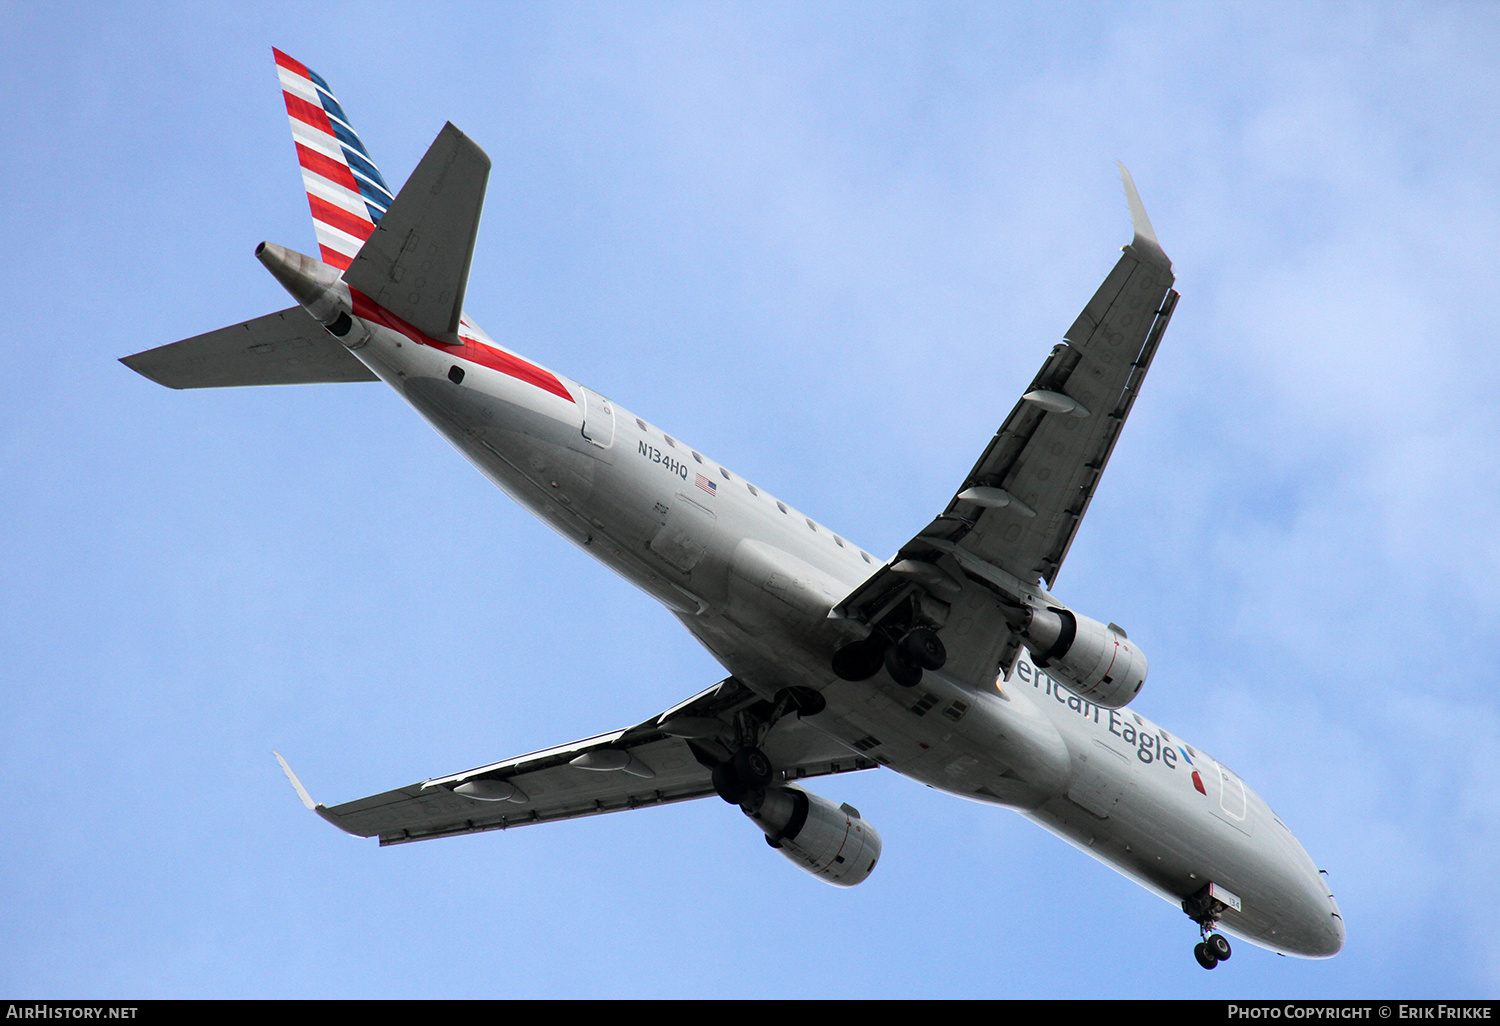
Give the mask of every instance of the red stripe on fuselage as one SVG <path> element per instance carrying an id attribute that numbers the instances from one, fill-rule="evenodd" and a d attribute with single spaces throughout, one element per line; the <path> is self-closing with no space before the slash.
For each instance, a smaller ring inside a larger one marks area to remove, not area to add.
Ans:
<path id="1" fill-rule="evenodd" d="M 350 288 L 355 314 L 363 319 L 374 321 L 398 332 L 413 342 L 440 350 L 456 358 L 490 368 L 533 385 L 570 402 L 574 402 L 573 397 L 556 377 L 549 372 L 514 355 L 487 345 L 474 339 L 460 337 L 461 345 L 450 345 L 431 338 L 414 326 L 379 305 L 356 289 Z"/>

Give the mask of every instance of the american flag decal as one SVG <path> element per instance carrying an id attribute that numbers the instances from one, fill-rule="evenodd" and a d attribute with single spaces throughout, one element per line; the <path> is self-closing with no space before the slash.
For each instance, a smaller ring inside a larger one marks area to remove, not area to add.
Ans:
<path id="1" fill-rule="evenodd" d="M 716 495 L 717 484 L 700 473 L 696 475 L 696 482 L 697 486 L 712 495 Z"/>
<path id="2" fill-rule="evenodd" d="M 304 65 L 280 51 L 273 50 L 323 261 L 345 271 L 392 201 L 391 192 L 325 81 Z"/>

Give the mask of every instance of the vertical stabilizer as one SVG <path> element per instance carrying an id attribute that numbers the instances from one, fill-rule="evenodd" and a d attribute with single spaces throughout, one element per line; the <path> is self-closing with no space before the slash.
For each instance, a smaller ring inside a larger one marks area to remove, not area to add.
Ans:
<path id="1" fill-rule="evenodd" d="M 347 284 L 433 338 L 456 344 L 466 288 L 491 162 L 480 147 L 449 122 L 439 134 L 343 277 Z"/>
<path id="2" fill-rule="evenodd" d="M 325 80 L 280 50 L 273 50 L 323 261 L 341 270 L 346 270 L 393 200 L 391 192 Z"/>

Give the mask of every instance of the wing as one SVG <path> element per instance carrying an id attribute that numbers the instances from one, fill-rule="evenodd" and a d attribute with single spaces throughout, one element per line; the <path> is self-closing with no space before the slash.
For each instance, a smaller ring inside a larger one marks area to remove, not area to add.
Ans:
<path id="1" fill-rule="evenodd" d="M 891 615 L 911 615 L 915 603 L 928 621 L 946 624 L 941 633 L 954 669 L 989 676 L 1013 660 L 1019 645 L 1000 608 L 1015 596 L 1035 590 L 1039 579 L 1051 587 L 1070 547 L 1154 355 L 1177 300 L 1170 263 L 1156 239 L 1128 173 L 1120 167 L 1135 228 L 1134 239 L 1010 413 L 944 511 L 886 565 L 835 608 L 835 613 L 875 626 Z"/>
<path id="2" fill-rule="evenodd" d="M 157 383 L 176 389 L 262 385 L 368 381 L 379 380 L 357 358 L 327 332 L 300 305 L 120 359 L 122 363 Z"/>
<path id="3" fill-rule="evenodd" d="M 673 803 L 715 794 L 710 768 L 730 755 L 725 740 L 734 736 L 742 712 L 760 720 L 778 711 L 731 676 L 687 701 L 635 726 L 327 808 L 313 803 L 284 762 L 288 775 L 305 803 L 338 828 L 359 836 L 379 836 L 381 846 Z M 760 746 L 787 780 L 872 768 L 878 765 L 839 744 L 789 710 L 776 720 Z"/>

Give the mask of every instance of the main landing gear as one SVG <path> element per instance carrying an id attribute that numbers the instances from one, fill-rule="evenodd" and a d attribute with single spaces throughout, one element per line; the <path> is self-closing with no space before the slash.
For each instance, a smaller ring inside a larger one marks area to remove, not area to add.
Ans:
<path id="1" fill-rule="evenodd" d="M 729 759 L 716 765 L 712 771 L 712 780 L 715 790 L 724 801 L 738 805 L 742 804 L 758 790 L 762 790 L 769 785 L 775 773 L 770 760 L 759 747 L 750 746 L 737 749 Z"/>
<path id="2" fill-rule="evenodd" d="M 1233 952 L 1227 938 L 1214 930 L 1220 915 L 1229 907 L 1216 895 L 1214 885 L 1208 884 L 1182 902 L 1183 911 L 1199 925 L 1202 940 L 1193 948 L 1195 958 L 1204 969 L 1213 970 L 1220 961 L 1227 961 Z M 1223 893 L 1228 896 L 1238 905 L 1238 899 Z"/>
<path id="3" fill-rule="evenodd" d="M 761 746 L 772 727 L 784 716 L 794 712 L 799 715 L 815 715 L 825 707 L 825 700 L 815 691 L 799 686 L 778 691 L 774 704 L 762 701 L 734 713 L 733 739 L 725 737 L 716 742 L 716 752 L 695 752 L 703 764 L 711 766 L 712 782 L 716 793 L 727 803 L 743 806 L 770 787 L 778 772 Z"/>
<path id="4" fill-rule="evenodd" d="M 832 661 L 832 669 L 840 678 L 850 681 L 863 681 L 875 676 L 883 667 L 894 681 L 904 687 L 913 687 L 920 682 L 924 670 L 938 670 L 946 663 L 946 648 L 936 632 L 925 627 L 916 627 L 906 632 L 893 644 L 880 634 L 873 634 L 868 638 L 845 645 L 836 652 Z"/>

